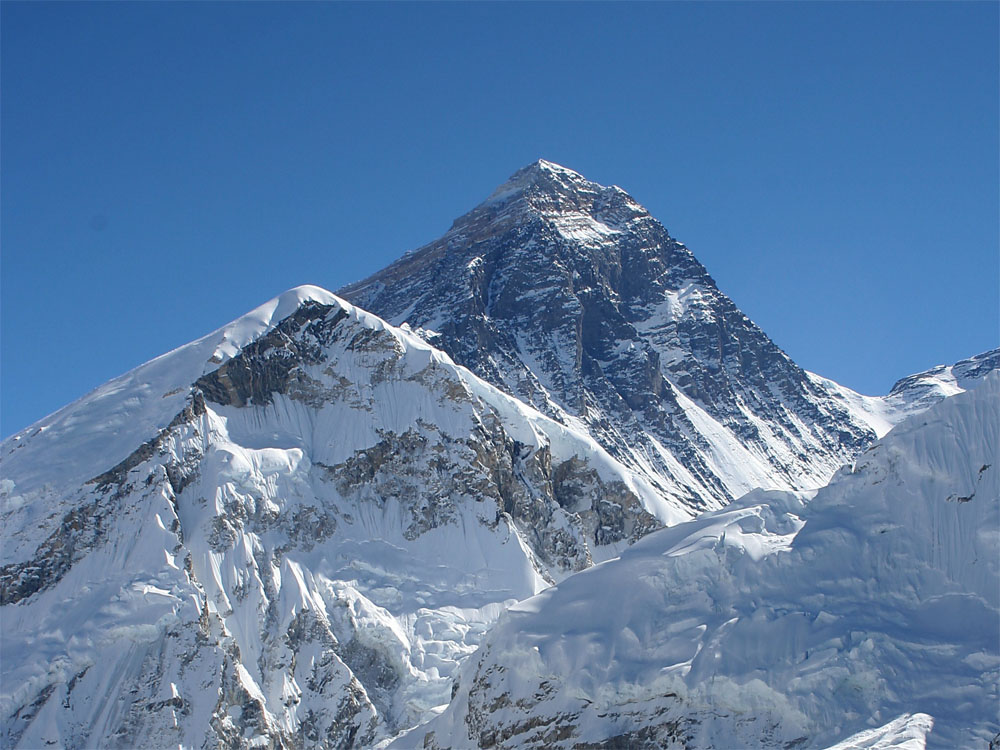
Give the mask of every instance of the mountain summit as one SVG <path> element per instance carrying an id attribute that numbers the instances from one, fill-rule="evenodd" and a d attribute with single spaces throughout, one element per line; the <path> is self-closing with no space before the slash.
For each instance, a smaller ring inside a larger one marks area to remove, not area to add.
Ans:
<path id="1" fill-rule="evenodd" d="M 532 207 L 541 212 L 555 207 L 554 199 L 561 203 L 558 210 L 565 211 L 567 207 L 572 206 L 579 210 L 585 210 L 597 196 L 612 191 L 627 197 L 627 193 L 616 187 L 606 188 L 588 180 L 573 170 L 543 159 L 539 159 L 514 173 L 507 181 L 498 187 L 481 206 L 508 205 L 523 200 L 523 205 Z M 636 209 L 644 211 L 642 207 L 632 201 Z"/>
<path id="2" fill-rule="evenodd" d="M 722 291 L 690 251 L 621 188 L 601 186 L 566 168 L 541 159 L 517 172 L 484 202 L 455 221 L 448 233 L 363 281 L 341 289 L 342 296 L 398 325 L 405 324 L 480 376 L 562 422 L 583 428 L 623 463 L 641 473 L 689 512 L 718 507 L 753 487 L 799 489 L 822 484 L 839 465 L 877 437 L 864 418 L 855 415 L 840 391 L 827 389 L 791 361 Z"/>

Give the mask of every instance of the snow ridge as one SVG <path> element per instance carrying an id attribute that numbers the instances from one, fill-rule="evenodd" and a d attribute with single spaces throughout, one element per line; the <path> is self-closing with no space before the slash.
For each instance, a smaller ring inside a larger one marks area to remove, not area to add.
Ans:
<path id="1" fill-rule="evenodd" d="M 4 624 L 0 652 L 4 667 L 0 719 L 5 746 L 30 748 L 54 744 L 156 746 L 371 745 L 421 720 L 448 699 L 453 674 L 505 607 L 596 561 L 614 556 L 649 529 L 690 516 L 588 438 L 488 385 L 422 340 L 320 289 L 299 287 L 204 338 L 138 368 L 0 445 L 0 511 L 5 532 L 0 571 Z"/>

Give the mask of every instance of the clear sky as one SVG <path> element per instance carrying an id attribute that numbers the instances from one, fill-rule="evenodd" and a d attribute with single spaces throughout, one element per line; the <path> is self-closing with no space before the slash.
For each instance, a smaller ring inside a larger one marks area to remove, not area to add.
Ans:
<path id="1" fill-rule="evenodd" d="M 144 361 L 195 339 L 294 285 L 312 283 L 335 290 L 436 237 L 518 168 L 542 156 L 599 181 L 624 187 L 696 253 L 725 292 L 802 366 L 866 393 L 885 393 L 898 377 L 1000 345 L 998 218 L 998 3 L 709 3 L 624 4 L 4 3 L 0 6 L 0 91 L 2 403 L 0 430 L 6 436 Z"/>

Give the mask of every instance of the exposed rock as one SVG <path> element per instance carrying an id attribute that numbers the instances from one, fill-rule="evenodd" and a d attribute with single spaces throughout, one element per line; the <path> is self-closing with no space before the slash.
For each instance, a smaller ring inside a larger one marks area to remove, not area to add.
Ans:
<path id="1" fill-rule="evenodd" d="M 485 202 L 458 220 L 442 238 L 408 255 L 368 279 L 346 287 L 339 293 L 396 324 L 406 323 L 478 375 L 558 419 L 581 418 L 594 438 L 608 451 L 694 510 L 720 506 L 768 477 L 773 486 L 793 488 L 818 485 L 875 437 L 871 430 L 825 394 L 725 296 L 695 257 L 619 187 L 602 187 L 561 166 L 541 161 L 520 170 Z M 745 448 L 724 467 L 717 456 L 739 450 Z"/>

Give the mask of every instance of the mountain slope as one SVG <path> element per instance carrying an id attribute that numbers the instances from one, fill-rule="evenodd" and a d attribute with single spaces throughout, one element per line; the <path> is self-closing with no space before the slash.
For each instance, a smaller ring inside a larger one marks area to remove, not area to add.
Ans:
<path id="1" fill-rule="evenodd" d="M 293 290 L 221 330 L 124 375 L 0 445 L 2 516 L 5 542 L 0 563 L 3 679 L 0 707 L 5 747 L 72 746 L 366 746 L 414 723 L 448 698 L 452 674 L 506 605 L 536 593 L 551 582 L 616 553 L 650 529 L 687 516 L 596 445 L 481 381 L 424 342 L 312 286 Z"/>
<path id="2" fill-rule="evenodd" d="M 855 734 L 843 747 L 926 739 L 934 747 L 986 747 L 1000 730 L 1000 470 L 1000 375 L 992 374 L 971 392 L 959 394 L 902 423 L 816 493 L 754 492 L 725 509 L 647 536 L 616 559 L 574 576 L 511 609 L 462 669 L 458 693 L 444 714 L 400 741 L 405 746 L 454 747 L 822 747 Z"/>
<path id="3" fill-rule="evenodd" d="M 795 488 L 816 487 L 876 436 L 869 426 L 800 369 L 724 295 L 696 258 L 623 190 L 590 182 L 572 170 L 541 160 L 518 172 L 485 202 L 460 218 L 442 238 L 410 254 L 368 279 L 340 290 L 343 296 L 397 325 L 404 323 L 478 375 L 566 424 L 581 425 L 610 453 L 692 509 L 717 508 L 754 487 Z"/>
<path id="4" fill-rule="evenodd" d="M 821 376 L 808 373 L 815 386 L 825 392 L 829 398 L 840 401 L 844 408 L 851 413 L 856 420 L 867 425 L 880 437 L 906 418 L 924 411 L 946 398 L 978 386 L 985 377 L 1000 369 L 1000 349 L 994 349 L 957 362 L 951 365 L 939 365 L 925 371 L 900 379 L 885 396 L 864 396 Z"/>

